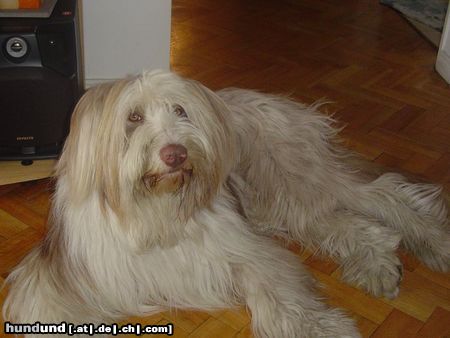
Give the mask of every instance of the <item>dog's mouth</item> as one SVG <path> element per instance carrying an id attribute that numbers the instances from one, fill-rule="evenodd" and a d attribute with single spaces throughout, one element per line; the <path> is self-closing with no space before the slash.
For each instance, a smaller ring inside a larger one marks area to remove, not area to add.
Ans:
<path id="1" fill-rule="evenodd" d="M 160 173 L 148 172 L 143 175 L 142 179 L 147 190 L 162 192 L 163 191 L 168 192 L 175 191 L 181 188 L 184 184 L 188 182 L 192 176 L 193 172 L 193 168 L 190 166 L 184 166 L 177 168 L 172 168 L 165 172 Z"/>

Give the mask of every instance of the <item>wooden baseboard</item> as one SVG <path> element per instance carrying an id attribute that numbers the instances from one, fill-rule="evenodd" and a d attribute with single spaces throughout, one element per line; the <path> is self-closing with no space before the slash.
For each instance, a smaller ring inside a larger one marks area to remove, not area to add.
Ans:
<path id="1" fill-rule="evenodd" d="M 40 179 L 52 176 L 53 170 L 56 160 L 35 160 L 32 165 L 27 166 L 23 166 L 20 161 L 0 161 L 0 185 L 3 185 L 33 180 Z"/>

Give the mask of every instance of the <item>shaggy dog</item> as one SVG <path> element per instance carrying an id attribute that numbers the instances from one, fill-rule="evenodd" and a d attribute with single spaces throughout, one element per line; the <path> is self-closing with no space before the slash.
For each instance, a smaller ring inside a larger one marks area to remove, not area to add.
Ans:
<path id="1" fill-rule="evenodd" d="M 336 130 L 331 119 L 317 111 L 317 106 L 306 106 L 283 98 L 240 89 L 228 89 L 214 93 L 197 82 L 181 78 L 175 74 L 156 71 L 96 87 L 88 91 L 78 104 L 71 121 L 71 130 L 57 168 L 57 185 L 53 200 L 48 234 L 43 242 L 29 254 L 7 279 L 11 289 L 4 305 L 4 318 L 16 323 L 89 323 L 112 322 L 128 316 L 149 314 L 170 309 L 214 309 L 244 304 L 251 310 L 253 330 L 257 337 L 360 337 L 353 323 L 341 310 L 328 308 L 313 292 L 313 280 L 298 261 L 298 257 L 277 243 L 271 235 L 281 235 L 332 256 L 341 264 L 344 280 L 376 296 L 396 297 L 402 269 L 394 250 L 401 244 L 434 270 L 447 271 L 450 263 L 450 239 L 446 206 L 436 185 L 408 183 L 400 174 L 387 173 L 371 181 L 349 164 L 349 152 L 342 149 L 336 141 Z"/>

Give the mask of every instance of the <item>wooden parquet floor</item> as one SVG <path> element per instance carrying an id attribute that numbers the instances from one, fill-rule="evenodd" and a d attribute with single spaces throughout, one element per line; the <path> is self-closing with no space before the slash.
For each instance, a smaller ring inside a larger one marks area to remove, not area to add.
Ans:
<path id="1" fill-rule="evenodd" d="M 434 70 L 436 50 L 424 40 L 396 13 L 372 0 L 235 0 L 219 1 L 197 0 L 173 0 L 172 45 L 171 59 L 172 69 L 184 75 L 199 80 L 214 89 L 230 86 L 243 87 L 278 93 L 287 93 L 307 103 L 324 97 L 332 101 L 327 110 L 348 125 L 342 134 L 349 146 L 373 161 L 396 170 L 417 175 L 450 189 L 450 88 Z M 339 271 L 335 263 L 325 258 L 314 257 L 295 246 L 291 249 L 299 253 L 299 257 L 324 287 L 322 291 L 330 304 L 344 308 L 355 318 L 364 337 L 385 338 L 421 337 L 425 338 L 450 337 L 450 275 L 431 272 L 410 255 L 400 252 L 405 269 L 400 295 L 396 300 L 376 299 L 339 281 Z M 52 184 L 48 179 L 0 187 L 0 282 L 7 276 L 8 272 L 44 234 Z M 143 323 L 174 323 L 176 337 L 253 337 L 249 326 L 250 318 L 244 308 L 211 313 L 182 311 L 133 320 Z M 4 289 L 0 295 L 0 304 L 6 293 Z"/>

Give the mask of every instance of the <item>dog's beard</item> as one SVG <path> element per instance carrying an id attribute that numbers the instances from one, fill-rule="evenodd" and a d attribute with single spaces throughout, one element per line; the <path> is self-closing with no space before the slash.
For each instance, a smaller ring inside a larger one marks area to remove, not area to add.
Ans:
<path id="1" fill-rule="evenodd" d="M 181 191 L 183 187 L 188 186 L 191 178 L 193 174 L 193 169 L 191 165 L 187 165 L 180 168 L 173 170 L 169 170 L 165 172 L 161 173 L 146 172 L 142 178 L 142 181 L 146 189 L 150 193 L 156 194 L 165 193 L 173 193 Z"/>
<path id="2" fill-rule="evenodd" d="M 180 221 L 186 220 L 194 215 L 195 211 L 208 206 L 212 197 L 216 192 L 218 184 L 218 175 L 216 171 L 215 165 L 206 163 L 203 155 L 201 159 L 196 157 L 199 155 L 197 151 L 197 156 L 191 156 L 191 160 L 186 163 L 181 167 L 173 170 L 167 169 L 160 171 L 149 170 L 144 173 L 141 178 L 137 178 L 137 188 L 133 194 L 139 199 L 147 199 L 153 203 L 162 198 L 167 201 L 170 201 L 170 207 L 177 219 Z"/>
<path id="3" fill-rule="evenodd" d="M 216 155 L 209 150 L 211 147 L 207 138 L 201 133 L 193 131 L 189 127 L 183 130 L 179 129 L 181 136 L 178 143 L 187 150 L 187 158 L 185 162 L 173 168 L 163 164 L 158 155 L 159 151 L 167 142 L 163 136 L 152 136 L 147 139 L 138 135 L 138 141 L 131 145 L 122 162 L 125 166 L 123 170 L 128 178 L 123 182 L 122 186 L 126 185 L 133 180 L 134 191 L 130 193 L 138 199 L 148 199 L 154 203 L 160 198 L 171 201 L 172 209 L 177 208 L 177 215 L 181 209 L 185 211 L 181 213 L 187 217 L 192 216 L 195 210 L 207 206 L 220 184 L 220 173 L 222 169 L 216 159 Z M 136 165 L 129 166 L 130 162 Z M 160 140 L 154 142 L 155 138 Z"/>

